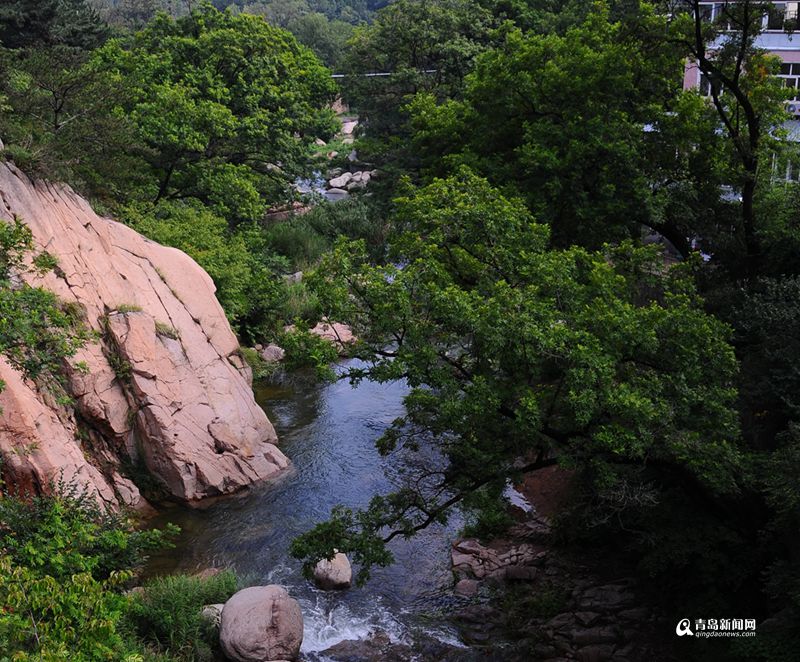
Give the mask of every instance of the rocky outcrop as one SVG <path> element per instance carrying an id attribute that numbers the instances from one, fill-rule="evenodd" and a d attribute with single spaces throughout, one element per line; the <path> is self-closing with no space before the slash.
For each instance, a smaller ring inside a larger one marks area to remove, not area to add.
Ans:
<path id="1" fill-rule="evenodd" d="M 477 649 L 495 650 L 498 641 L 507 640 L 509 659 L 532 659 L 550 662 L 569 660 L 588 662 L 648 660 L 652 662 L 674 658 L 657 655 L 661 634 L 673 630 L 646 605 L 631 577 L 610 576 L 602 558 L 575 552 L 568 554 L 551 540 L 549 519 L 538 513 L 540 503 L 533 501 L 534 507 L 524 520 L 511 527 L 502 538 L 485 544 L 473 539 L 460 540 L 452 546 L 451 561 L 457 581 L 453 592 L 464 604 L 454 611 L 463 639 Z M 515 586 L 514 600 L 509 600 L 507 591 Z M 550 482 L 551 487 L 562 478 L 556 474 Z"/>
<path id="2" fill-rule="evenodd" d="M 270 344 L 266 347 L 261 349 L 259 353 L 262 359 L 263 360 L 268 363 L 277 363 L 283 361 L 285 357 L 285 350 L 276 344 Z"/>
<path id="3" fill-rule="evenodd" d="M 350 587 L 352 583 L 352 570 L 351 565 L 346 555 L 338 551 L 331 560 L 325 559 L 320 560 L 316 565 L 314 569 L 313 576 L 315 584 L 320 588 L 324 590 L 342 590 Z"/>
<path id="4" fill-rule="evenodd" d="M 220 624 L 220 645 L 226 657 L 234 662 L 263 662 L 277 660 L 293 660 L 298 657 L 303 638 L 303 620 L 300 606 L 282 586 L 270 585 L 251 587 L 238 592 L 224 604 Z"/>
<path id="5" fill-rule="evenodd" d="M 31 181 L 11 164 L 0 163 L 0 220 L 19 217 L 31 228 L 37 249 L 48 251 L 59 263 L 54 271 L 43 276 L 24 275 L 31 284 L 50 290 L 76 309 L 96 335 L 66 367 L 67 388 L 75 404 L 63 406 L 0 359 L 0 377 L 7 385 L 1 396 L 0 451 L 5 479 L 22 490 L 41 491 L 54 479 L 77 483 L 105 503 L 138 507 L 146 505 L 132 479 L 151 474 L 169 496 L 188 501 L 231 493 L 255 481 L 269 478 L 288 464 L 277 447 L 274 429 L 252 395 L 249 371 L 239 353 L 237 341 L 214 294 L 215 288 L 209 276 L 183 252 L 151 242 L 126 226 L 95 214 L 88 203 L 67 187 Z"/>
<path id="6" fill-rule="evenodd" d="M 329 341 L 335 345 L 340 355 L 346 355 L 349 346 L 354 344 L 357 340 L 349 326 L 345 324 L 323 320 L 310 330 L 310 333 Z"/>

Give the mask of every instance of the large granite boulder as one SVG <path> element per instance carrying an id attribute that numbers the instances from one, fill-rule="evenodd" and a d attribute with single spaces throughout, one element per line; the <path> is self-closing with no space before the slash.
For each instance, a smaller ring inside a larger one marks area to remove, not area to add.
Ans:
<path id="1" fill-rule="evenodd" d="M 294 660 L 298 657 L 303 638 L 303 619 L 299 603 L 290 596 L 282 586 L 270 585 L 251 587 L 237 592 L 224 604 L 220 624 L 220 644 L 223 652 L 232 662 L 263 662 L 279 660 Z"/>
<path id="2" fill-rule="evenodd" d="M 168 495 L 187 501 L 230 493 L 280 472 L 289 463 L 277 447 L 275 430 L 253 397 L 250 373 L 240 354 L 238 342 L 215 296 L 215 287 L 210 277 L 184 252 L 152 242 L 125 225 L 97 215 L 86 202 L 66 186 L 31 180 L 11 163 L 0 163 L 0 223 L 18 216 L 30 227 L 37 251 L 47 250 L 57 261 L 57 269 L 42 276 L 30 271 L 21 275 L 29 284 L 47 289 L 76 310 L 98 337 L 76 355 L 67 368 L 67 385 L 75 407 L 65 407 L 0 359 L 0 377 L 7 385 L 0 395 L 3 424 L 0 428 L 0 465 L 7 485 L 24 492 L 44 492 L 52 481 L 75 482 L 99 501 L 110 506 L 147 507 L 128 473 L 131 467 L 151 472 Z"/>
<path id="3" fill-rule="evenodd" d="M 346 187 L 353 177 L 352 173 L 348 172 L 344 172 L 339 176 L 331 179 L 328 183 L 330 188 L 335 189 L 341 189 Z"/>
<path id="4" fill-rule="evenodd" d="M 277 345 L 275 344 L 269 344 L 268 346 L 260 351 L 260 357 L 266 362 L 271 363 L 275 363 L 283 361 L 285 357 L 285 350 Z"/>

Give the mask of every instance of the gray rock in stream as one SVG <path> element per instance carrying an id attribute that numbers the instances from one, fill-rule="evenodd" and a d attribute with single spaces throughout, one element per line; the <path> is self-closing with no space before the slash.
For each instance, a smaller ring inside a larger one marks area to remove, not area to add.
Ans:
<path id="1" fill-rule="evenodd" d="M 314 569 L 313 576 L 315 584 L 322 590 L 341 590 L 349 588 L 352 583 L 352 570 L 351 565 L 346 555 L 338 551 L 331 560 L 323 559 L 318 562 Z"/>

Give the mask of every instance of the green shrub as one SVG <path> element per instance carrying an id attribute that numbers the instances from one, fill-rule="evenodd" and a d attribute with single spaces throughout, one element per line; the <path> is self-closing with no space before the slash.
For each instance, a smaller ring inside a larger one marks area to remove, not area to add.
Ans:
<path id="1" fill-rule="evenodd" d="M 290 370 L 305 368 L 313 368 L 320 379 L 333 379 L 333 371 L 331 366 L 338 358 L 338 352 L 333 343 L 314 334 L 305 329 L 299 328 L 280 336 L 279 344 L 286 350 L 285 366 Z"/>
<path id="2" fill-rule="evenodd" d="M 25 566 L 16 565 L 8 556 L 0 557 L 0 603 L 3 607 L 0 617 L 0 658 L 19 660 L 131 660 L 124 648 L 124 641 L 115 627 L 124 607 L 125 598 L 113 590 L 129 577 L 129 573 L 116 573 L 107 580 L 97 581 L 88 571 L 57 579 Z"/>
<path id="3" fill-rule="evenodd" d="M 273 374 L 277 367 L 277 363 L 265 361 L 260 355 L 258 351 L 253 348 L 242 346 L 239 350 L 252 371 L 254 380 L 260 380 L 265 379 Z"/>
<path id="4" fill-rule="evenodd" d="M 303 217 L 305 223 L 332 244 L 339 236 L 345 236 L 351 239 L 364 239 L 371 258 L 378 260 L 384 255 L 388 227 L 376 205 L 361 196 L 332 203 L 322 203 L 316 206 Z"/>
<path id="5" fill-rule="evenodd" d="M 217 650 L 217 638 L 211 628 L 200 616 L 203 605 L 225 602 L 240 587 L 234 572 L 226 571 L 214 576 L 205 578 L 182 575 L 178 575 L 155 578 L 145 583 L 142 592 L 132 597 L 126 616 L 127 623 L 138 639 L 155 650 L 168 655 L 176 660 L 199 661 L 212 660 Z"/>
<path id="6" fill-rule="evenodd" d="M 179 340 L 180 336 L 179 332 L 173 327 L 168 324 L 158 321 L 155 322 L 155 327 L 157 334 L 166 337 L 170 338 L 174 340 Z"/>
<path id="7" fill-rule="evenodd" d="M 302 282 L 284 282 L 282 289 L 282 294 L 281 311 L 283 320 L 287 322 L 293 322 L 297 320 L 303 320 L 314 324 L 320 317 L 321 311 L 318 297 Z"/>
<path id="8" fill-rule="evenodd" d="M 95 579 L 104 580 L 119 570 L 135 571 L 144 563 L 147 553 L 166 544 L 165 533 L 157 530 L 137 530 L 134 521 L 121 514 L 107 511 L 99 506 L 93 498 L 74 485 L 59 483 L 52 487 L 53 494 L 33 497 L 22 500 L 4 492 L 0 493 L 0 550 L 15 563 L 35 570 L 39 573 L 61 579 L 88 571 Z M 171 526 L 166 529 L 166 534 L 173 534 L 178 530 Z"/>
<path id="9" fill-rule="evenodd" d="M 47 251 L 43 251 L 34 256 L 33 260 L 33 264 L 39 273 L 46 273 L 55 269 L 58 265 L 58 259 Z"/>
<path id="10" fill-rule="evenodd" d="M 518 636 L 533 619 L 549 619 L 564 611 L 569 603 L 570 591 L 565 587 L 555 583 L 547 582 L 533 588 L 529 585 L 509 586 L 497 594 L 497 606 L 500 612 L 504 614 L 504 625 L 512 636 Z"/>
<path id="11" fill-rule="evenodd" d="M 288 258 L 294 268 L 304 268 L 315 263 L 326 250 L 330 249 L 330 241 L 315 230 L 303 216 L 296 216 L 287 220 L 269 225 L 265 230 L 265 241 L 269 249 Z"/>
<path id="12" fill-rule="evenodd" d="M 12 282 L 13 276 L 25 270 L 25 258 L 33 249 L 32 231 L 16 216 L 12 222 L 0 221 L 0 353 L 16 368 L 29 378 L 43 377 L 51 383 L 59 380 L 63 360 L 73 355 L 90 335 L 74 314 L 74 308 L 64 304 L 52 293 L 42 289 Z M 45 268 L 54 261 L 46 259 L 40 262 L 40 267 Z"/>
<path id="13" fill-rule="evenodd" d="M 143 660 L 134 646 L 124 639 L 120 623 L 128 600 L 121 592 L 123 583 L 132 577 L 144 560 L 146 552 L 164 544 L 164 533 L 159 531 L 139 531 L 125 516 L 107 512 L 74 486 L 59 484 L 52 487 L 54 494 L 21 500 L 6 492 L 0 494 L 0 616 L 0 659 L 51 661 L 74 659 L 88 662 L 98 660 L 133 662 Z"/>

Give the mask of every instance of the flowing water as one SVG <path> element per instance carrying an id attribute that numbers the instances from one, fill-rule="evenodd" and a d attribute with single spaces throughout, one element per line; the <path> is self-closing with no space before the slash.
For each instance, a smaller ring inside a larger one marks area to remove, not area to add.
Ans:
<path id="1" fill-rule="evenodd" d="M 431 527 L 410 541 L 396 540 L 390 545 L 397 562 L 388 568 L 377 568 L 365 586 L 341 592 L 320 592 L 301 576 L 300 564 L 287 554 L 292 538 L 327 517 L 336 503 L 354 507 L 364 506 L 373 495 L 390 490 L 395 473 L 389 462 L 378 455 L 373 442 L 403 412 L 402 399 L 408 388 L 402 383 L 381 385 L 365 382 L 354 388 L 345 380 L 331 384 L 257 387 L 255 395 L 277 429 L 282 451 L 292 460 L 293 469 L 270 484 L 217 503 L 204 510 L 174 508 L 161 515 L 157 524 L 173 521 L 183 529 L 175 548 L 152 558 L 149 573 L 188 572 L 210 567 L 233 568 L 251 584 L 283 584 L 301 604 L 305 622 L 304 653 L 319 652 L 344 639 L 365 639 L 373 629 L 385 630 L 394 640 L 411 644 L 419 632 L 455 644 L 458 639 L 446 620 L 452 579 L 449 563 L 449 547 L 462 523 L 456 514 L 446 526 Z"/>

